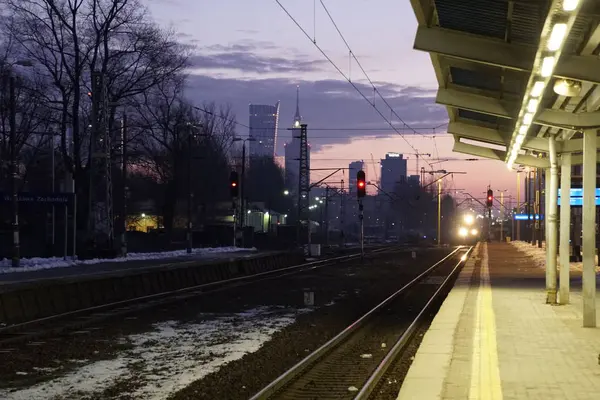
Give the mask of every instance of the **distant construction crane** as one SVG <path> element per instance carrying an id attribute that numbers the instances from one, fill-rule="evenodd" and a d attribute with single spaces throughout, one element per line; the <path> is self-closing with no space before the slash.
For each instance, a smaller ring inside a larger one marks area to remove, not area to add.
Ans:
<path id="1" fill-rule="evenodd" d="M 420 174 L 419 161 L 419 157 L 422 156 L 426 156 L 431 157 L 431 154 L 429 153 L 420 153 L 417 148 L 416 153 L 402 153 L 405 155 L 412 155 L 416 156 L 416 175 L 418 175 Z"/>
<path id="2" fill-rule="evenodd" d="M 380 180 L 378 176 L 376 165 L 377 165 L 375 161 L 373 153 L 370 153 L 371 156 L 372 166 L 374 173 L 375 180 L 378 185 L 380 184 Z"/>

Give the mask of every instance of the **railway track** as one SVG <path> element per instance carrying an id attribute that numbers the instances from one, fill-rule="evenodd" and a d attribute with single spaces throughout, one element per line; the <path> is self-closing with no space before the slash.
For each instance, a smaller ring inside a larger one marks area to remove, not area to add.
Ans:
<path id="1" fill-rule="evenodd" d="M 371 396 L 390 366 L 410 341 L 414 332 L 431 306 L 443 293 L 448 284 L 456 275 L 472 248 L 459 247 L 406 284 L 322 346 L 306 357 L 253 396 L 250 400 L 285 399 L 366 399 Z M 410 290 L 419 287 L 418 291 Z"/>
<path id="2" fill-rule="evenodd" d="M 246 276 L 164 292 L 148 296 L 143 296 L 131 299 L 88 308 L 38 319 L 19 324 L 10 325 L 0 329 L 0 347 L 49 335 L 58 335 L 65 331 L 82 329 L 91 324 L 121 315 L 129 314 L 155 307 L 195 297 L 278 278 L 339 264 L 360 259 L 360 252 L 351 254 L 333 257 Z M 365 252 L 366 257 L 397 250 L 397 246 L 386 246 Z"/>

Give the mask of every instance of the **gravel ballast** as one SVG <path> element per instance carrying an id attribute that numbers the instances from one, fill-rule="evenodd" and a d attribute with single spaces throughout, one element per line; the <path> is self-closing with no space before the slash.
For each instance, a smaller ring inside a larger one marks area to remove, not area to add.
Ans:
<path id="1" fill-rule="evenodd" d="M 355 261 L 233 288 L 130 315 L 103 321 L 98 325 L 85 328 L 83 332 L 38 340 L 35 344 L 21 344 L 0 350 L 0 388 L 25 387 L 75 371 L 82 362 L 94 362 L 128 356 L 127 371 L 98 391 L 72 398 L 122 398 L 159 398 L 158 393 L 169 393 L 170 399 L 246 399 L 343 329 L 371 308 L 451 250 L 419 249 L 416 260 L 412 259 L 410 250 L 392 254 L 382 254 L 361 264 Z M 140 352 L 139 348 L 154 349 L 163 338 L 149 339 L 157 331 L 171 332 L 166 344 L 173 357 L 160 368 L 178 369 L 177 380 L 187 372 L 186 380 L 175 386 L 170 380 L 151 382 L 154 375 L 161 376 L 161 371 L 152 369 L 148 353 Z M 197 332 L 188 332 L 178 327 L 203 326 L 208 324 L 218 330 L 224 323 L 240 332 L 208 340 Z M 220 352 L 202 353 L 207 349 L 225 349 L 241 342 L 240 335 L 246 348 L 252 347 L 252 352 L 234 357 L 224 365 L 209 367 L 223 356 Z M 255 327 L 265 341 L 258 343 L 254 336 L 248 339 L 243 333 Z M 304 302 L 314 297 L 314 306 Z M 157 386 L 155 392 L 148 391 L 152 385 Z M 142 336 L 139 344 L 132 339 Z M 130 362 L 138 356 L 140 362 Z M 245 315 L 252 309 L 252 315 Z"/>

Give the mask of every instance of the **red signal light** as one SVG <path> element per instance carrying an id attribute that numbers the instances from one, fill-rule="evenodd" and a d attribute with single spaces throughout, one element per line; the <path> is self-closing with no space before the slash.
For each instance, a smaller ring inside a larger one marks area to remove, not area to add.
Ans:
<path id="1" fill-rule="evenodd" d="M 234 187 L 238 186 L 237 185 L 237 183 L 236 182 L 232 182 L 231 186 Z"/>
<path id="2" fill-rule="evenodd" d="M 359 187 L 361 188 L 365 186 L 365 182 L 363 181 L 359 181 L 358 184 Z"/>
<path id="3" fill-rule="evenodd" d="M 491 201 L 492 201 L 492 196 L 488 196 L 488 200 Z"/>

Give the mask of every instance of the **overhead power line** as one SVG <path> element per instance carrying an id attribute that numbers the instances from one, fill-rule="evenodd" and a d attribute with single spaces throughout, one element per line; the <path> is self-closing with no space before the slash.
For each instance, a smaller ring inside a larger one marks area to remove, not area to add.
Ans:
<path id="1" fill-rule="evenodd" d="M 321 53 L 326 59 L 338 72 L 361 96 L 366 101 L 370 104 L 373 108 L 381 117 L 397 134 L 401 136 L 411 149 L 418 153 L 418 150 L 408 141 L 403 133 L 396 128 L 393 124 L 377 107 L 373 101 L 372 103 L 369 99 L 358 87 L 338 66 L 321 47 L 317 44 L 300 24 L 282 4 L 279 0 L 275 0 L 280 7 L 309 40 Z M 381 96 L 381 95 L 377 90 L 370 78 L 366 75 L 369 81 L 377 93 Z M 353 53 L 342 34 L 342 37 L 352 55 Z M 399 116 L 398 117 L 402 122 L 403 120 Z M 390 106 L 390 111 L 395 112 L 392 110 Z M 403 124 L 408 127 L 406 123 Z M 338 32 L 341 34 L 338 28 Z M 389 108 L 389 103 L 387 103 Z M 324 8 L 324 5 L 321 0 Z M 330 15 L 328 11 L 328 15 Z"/>
<path id="2" fill-rule="evenodd" d="M 326 6 L 323 0 L 319 0 L 322 6 L 336 30 L 349 51 L 349 54 L 355 61 L 373 89 L 374 93 L 378 95 L 379 97 L 396 117 L 399 121 L 403 123 L 406 128 L 412 131 L 416 134 L 420 134 L 420 132 L 410 127 L 404 120 L 393 108 L 389 103 L 383 96 L 379 91 L 362 65 L 353 51 L 345 37 L 339 28 L 333 17 Z"/>

